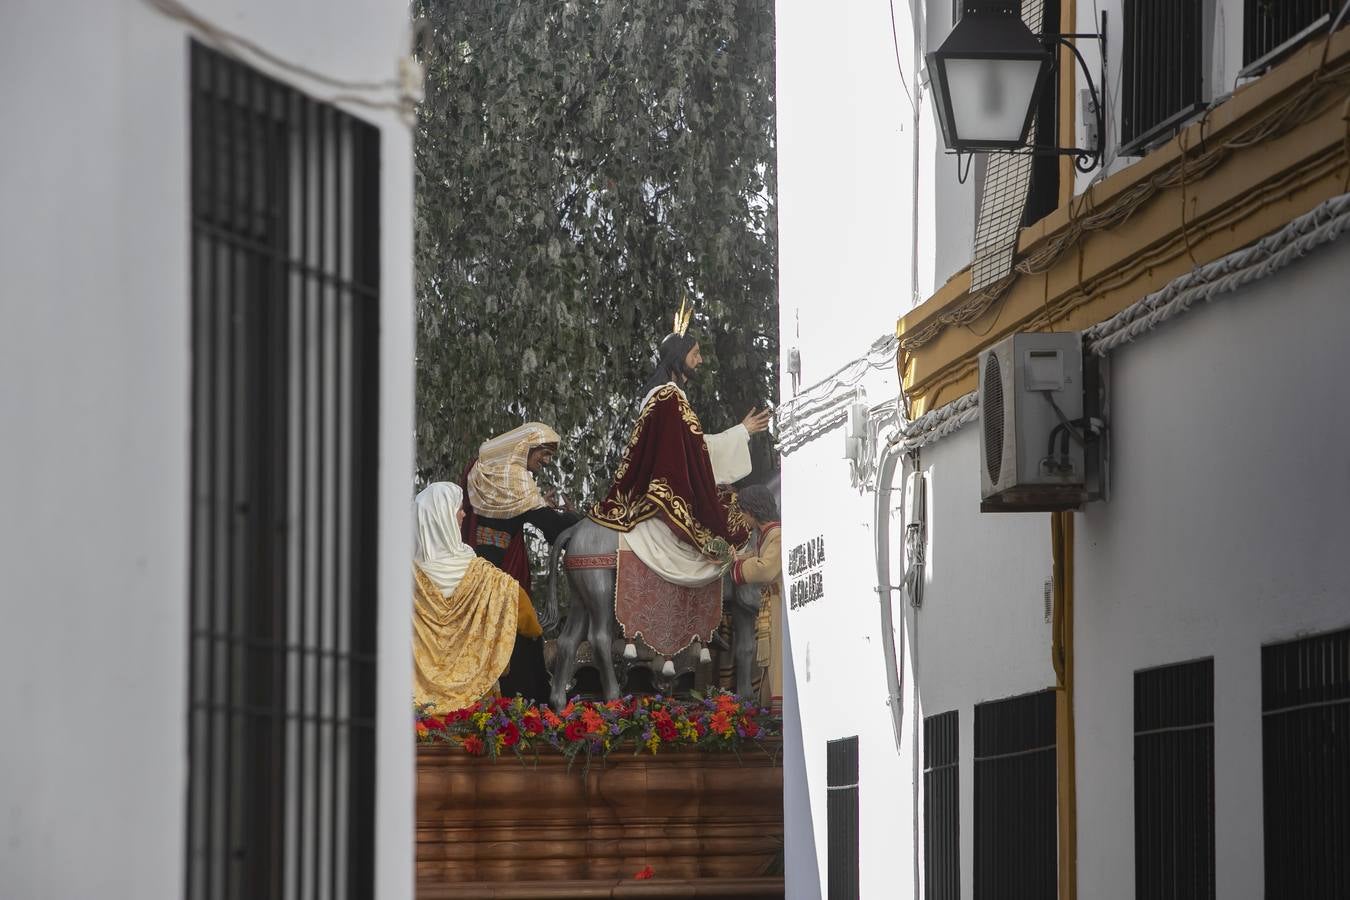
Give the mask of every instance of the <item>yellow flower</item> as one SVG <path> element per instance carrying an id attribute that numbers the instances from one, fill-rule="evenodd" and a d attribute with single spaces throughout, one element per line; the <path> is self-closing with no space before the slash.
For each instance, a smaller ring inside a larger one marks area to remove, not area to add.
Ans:
<path id="1" fill-rule="evenodd" d="M 490 717 L 489 712 L 480 712 L 472 715 L 472 722 L 476 728 L 481 729 L 484 727 Z"/>
<path id="2" fill-rule="evenodd" d="M 661 742 L 659 737 L 654 732 L 647 741 L 646 746 L 652 754 L 656 753 L 657 749 Z"/>

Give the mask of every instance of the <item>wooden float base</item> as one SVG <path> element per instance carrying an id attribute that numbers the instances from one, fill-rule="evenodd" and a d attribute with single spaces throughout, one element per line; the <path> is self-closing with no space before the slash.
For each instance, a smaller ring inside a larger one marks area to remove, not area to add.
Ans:
<path id="1" fill-rule="evenodd" d="M 541 753 L 537 760 L 474 758 L 449 745 L 419 745 L 417 758 L 416 869 L 418 900 L 534 898 L 782 897 L 783 812 L 781 755 L 777 744 L 743 751 L 741 755 L 683 750 L 641 755 L 619 752 L 585 770 L 580 761 L 569 770 L 566 759 L 555 752 Z M 649 865 L 655 874 L 645 881 L 632 877 Z"/>
<path id="2" fill-rule="evenodd" d="M 773 900 L 784 897 L 784 880 L 782 876 L 771 877 L 712 879 L 654 879 L 647 881 L 576 880 L 563 882 L 538 882 L 524 881 L 511 884 L 479 882 L 427 887 L 420 884 L 417 891 L 418 900 L 458 900 L 471 897 L 477 900 L 589 900 L 593 898 L 605 898 L 642 900 L 660 898 L 746 898 L 750 900 Z"/>

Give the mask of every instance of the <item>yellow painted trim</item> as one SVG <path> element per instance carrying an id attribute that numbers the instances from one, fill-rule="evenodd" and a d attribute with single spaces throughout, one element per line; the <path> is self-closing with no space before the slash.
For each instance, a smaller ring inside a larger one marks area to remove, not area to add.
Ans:
<path id="1" fill-rule="evenodd" d="M 902 383 L 915 417 L 974 388 L 977 353 L 1008 334 L 1028 330 L 1081 330 L 1104 320 L 1188 271 L 1250 244 L 1347 189 L 1350 178 L 1350 85 L 1338 81 L 1307 121 L 1255 146 L 1236 149 L 1203 178 L 1160 190 L 1120 226 L 1088 233 L 1043 273 L 1018 276 L 1004 296 L 969 325 L 948 325 L 924 345 L 900 354 L 897 363 L 904 368 Z M 1299 95 L 1323 65 L 1329 69 L 1350 60 L 1350 28 L 1325 41 L 1314 42 L 1210 112 L 1204 119 L 1183 130 L 1176 139 L 1090 189 L 1019 235 L 1019 257 L 1036 250 L 1068 230 L 1070 215 L 1083 216 L 1132 190 L 1183 157 L 1194 158 L 1205 143 L 1226 140 L 1276 105 Z M 926 330 L 943 314 L 969 300 L 969 269 L 962 269 L 926 301 L 899 320 L 896 333 L 901 337 Z"/>

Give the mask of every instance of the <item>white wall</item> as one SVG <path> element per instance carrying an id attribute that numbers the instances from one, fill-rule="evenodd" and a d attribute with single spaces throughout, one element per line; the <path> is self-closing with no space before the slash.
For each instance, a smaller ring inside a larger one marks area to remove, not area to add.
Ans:
<path id="1" fill-rule="evenodd" d="M 931 293 L 935 251 L 932 117 L 922 111 L 917 120 L 911 98 L 922 104 L 910 1 L 883 4 L 854 0 L 826 5 L 782 0 L 777 5 L 777 84 L 781 343 L 784 355 L 794 346 L 801 350 L 804 389 L 865 352 L 874 339 L 891 331 L 916 294 Z M 794 685 L 784 688 L 788 735 L 800 727 L 801 756 L 790 740 L 784 767 L 789 898 L 816 898 L 827 882 L 826 741 L 858 735 L 860 774 L 860 876 L 863 897 L 900 898 L 912 895 L 912 731 L 897 752 L 887 693 L 873 551 L 873 493 L 852 488 L 848 464 L 842 459 L 843 429 L 836 429 L 783 458 L 784 551 L 820 534 L 826 542 L 825 597 L 785 615 Z M 895 370 L 889 366 L 869 373 L 863 384 L 869 403 L 878 404 L 898 394 Z M 786 378 L 781 396 L 792 396 Z"/>
<path id="2" fill-rule="evenodd" d="M 910 614 L 914 623 L 913 653 L 918 662 L 919 719 L 952 710 L 958 711 L 961 859 L 962 896 L 972 896 L 974 864 L 974 705 L 1053 687 L 1055 680 L 1051 659 L 1051 628 L 1045 617 L 1044 582 L 1051 577 L 1050 513 L 982 514 L 979 510 L 979 427 L 973 424 L 922 451 L 921 463 L 927 481 L 928 505 L 926 585 L 922 606 Z"/>
<path id="3" fill-rule="evenodd" d="M 826 561 L 823 567 L 824 597 L 797 609 L 787 608 L 785 617 L 796 689 L 792 702 L 799 711 L 810 812 L 809 817 L 792 805 L 786 806 L 788 859 L 808 853 L 812 836 L 803 827 L 812 827 L 821 886 L 827 883 L 826 742 L 857 735 L 859 744 L 860 797 L 859 801 L 860 877 L 863 897 L 911 897 L 911 844 L 907 827 L 912 815 L 911 753 L 908 742 L 897 753 L 888 699 L 876 586 L 873 533 L 873 494 L 849 488 L 847 462 L 842 459 L 842 431 L 835 431 L 783 459 L 783 552 L 819 535 L 824 537 Z M 789 876 L 788 897 L 815 897 L 817 885 L 793 871 Z M 796 776 L 795 765 L 785 769 L 785 780 Z M 794 788 L 785 789 L 785 802 L 792 801 Z M 785 716 L 792 712 L 785 696 Z"/>
<path id="4" fill-rule="evenodd" d="M 1343 563 L 1350 536 L 1344 505 L 1350 494 L 1350 416 L 1346 415 L 1342 335 L 1350 334 L 1350 307 L 1345 302 L 1344 277 L 1350 262 L 1350 246 L 1343 239 L 1267 280 L 1192 313 L 1112 355 L 1113 496 L 1109 504 L 1093 504 L 1079 517 L 1076 539 L 1077 699 L 1080 895 L 1108 900 L 1134 897 L 1133 838 L 1133 671 L 1206 657 L 1214 659 L 1217 896 L 1237 899 L 1263 897 L 1260 645 L 1350 624 L 1350 577 Z"/>
<path id="5" fill-rule="evenodd" d="M 0 508 L 0 731 L 0 896 L 36 900 L 93 897 L 141 900 L 181 896 L 183 875 L 189 389 L 187 29 L 134 0 L 57 5 L 39 0 L 10 0 L 0 30 L 0 296 Z M 383 128 L 381 539 L 381 692 L 378 878 L 382 897 L 411 897 L 412 750 L 407 722 L 407 501 L 412 449 L 411 181 L 409 133 L 394 113 L 360 111 Z M 350 79 L 388 79 L 407 48 L 405 4 L 391 0 L 272 3 L 261 0 L 195 0 L 190 6 L 211 21 L 249 37 L 278 55 Z"/>
<path id="6" fill-rule="evenodd" d="M 777 86 L 781 347 L 802 346 L 802 386 L 816 382 L 861 353 L 878 336 L 893 331 L 896 318 L 910 297 L 912 160 L 910 136 L 912 113 L 900 82 L 887 5 L 857 0 L 828 4 L 783 0 L 777 4 Z M 900 30 L 900 49 L 907 73 L 912 73 L 912 49 L 906 35 L 907 12 L 903 0 L 895 4 Z"/>

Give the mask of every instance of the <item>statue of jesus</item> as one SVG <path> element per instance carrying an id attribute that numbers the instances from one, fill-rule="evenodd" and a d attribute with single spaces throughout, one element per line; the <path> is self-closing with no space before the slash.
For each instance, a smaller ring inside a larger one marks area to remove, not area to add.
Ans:
<path id="1" fill-rule="evenodd" d="M 627 545 L 654 573 L 675 584 L 694 586 L 705 584 L 720 575 L 733 549 L 746 543 L 750 530 L 730 491 L 719 490 L 751 473 L 750 436 L 768 428 L 769 410 L 752 409 L 739 424 L 723 432 L 707 435 L 690 405 L 684 388 L 703 360 L 697 340 L 687 332 L 689 313 L 682 304 L 675 331 L 661 341 L 656 368 L 646 386 L 637 421 L 607 496 L 590 511 L 592 521 L 624 534 Z"/>

